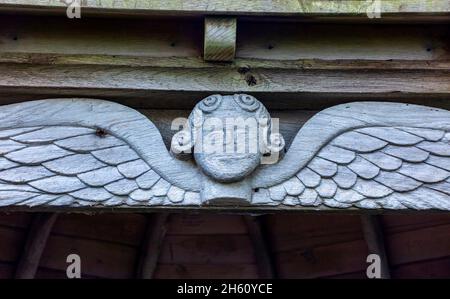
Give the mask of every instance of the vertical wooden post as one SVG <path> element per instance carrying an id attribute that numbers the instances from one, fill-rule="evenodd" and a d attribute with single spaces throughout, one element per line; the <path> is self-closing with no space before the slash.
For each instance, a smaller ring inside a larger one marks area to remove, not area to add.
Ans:
<path id="1" fill-rule="evenodd" d="M 163 241 L 167 230 L 167 226 L 166 226 L 169 214 L 167 213 L 158 213 L 150 216 L 145 234 L 142 243 L 140 256 L 137 267 L 137 272 L 136 274 L 137 278 L 148 279 L 152 279 L 155 272 Z"/>
<path id="2" fill-rule="evenodd" d="M 362 225 L 364 237 L 368 246 L 369 252 L 371 254 L 376 254 L 380 256 L 381 262 L 381 278 L 387 279 L 391 278 L 388 259 L 386 252 L 382 228 L 378 216 L 370 215 L 362 215 L 361 218 Z"/>
<path id="3" fill-rule="evenodd" d="M 259 278 L 266 279 L 271 279 L 276 277 L 271 256 L 270 249 L 263 230 L 260 217 L 248 216 L 244 216 L 245 221 L 247 226 L 249 235 L 252 242 L 256 259 L 258 270 Z"/>
<path id="4" fill-rule="evenodd" d="M 34 278 L 38 268 L 41 257 L 46 245 L 49 236 L 58 214 L 52 213 L 40 213 L 34 215 L 27 237 L 24 248 L 16 269 L 15 278 L 22 279 L 29 279 Z"/>

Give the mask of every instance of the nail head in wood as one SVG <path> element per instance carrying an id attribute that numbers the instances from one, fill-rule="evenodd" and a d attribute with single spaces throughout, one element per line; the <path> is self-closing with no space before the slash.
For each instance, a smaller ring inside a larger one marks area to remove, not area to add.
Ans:
<path id="1" fill-rule="evenodd" d="M 236 40 L 236 33 L 237 23 L 236 18 L 214 17 L 206 17 L 205 20 L 204 47 L 204 60 L 209 61 L 231 61 L 235 58 Z"/>

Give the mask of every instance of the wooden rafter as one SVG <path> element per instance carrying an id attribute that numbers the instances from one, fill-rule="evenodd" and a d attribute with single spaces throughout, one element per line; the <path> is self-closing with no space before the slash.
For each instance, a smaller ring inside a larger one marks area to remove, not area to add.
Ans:
<path id="1" fill-rule="evenodd" d="M 385 246 L 382 227 L 378 216 L 370 215 L 362 215 L 361 218 L 362 225 L 364 237 L 368 246 L 369 254 L 378 254 L 381 260 L 381 277 L 386 279 L 391 278 L 389 264 Z"/>
<path id="2" fill-rule="evenodd" d="M 247 226 L 249 235 L 252 242 L 256 259 L 258 270 L 259 278 L 266 279 L 271 279 L 276 278 L 276 272 L 274 268 L 274 263 L 271 256 L 270 248 L 268 244 L 266 236 L 261 221 L 261 216 L 244 216 L 245 221 Z"/>
<path id="3" fill-rule="evenodd" d="M 148 279 L 153 278 L 156 268 L 159 256 L 161 251 L 161 247 L 167 230 L 166 223 L 167 223 L 169 214 L 167 213 L 157 213 L 150 216 L 145 234 L 142 243 L 140 257 L 138 262 L 136 274 L 137 278 Z"/>
<path id="4" fill-rule="evenodd" d="M 34 215 L 21 257 L 16 268 L 15 278 L 24 279 L 29 279 L 34 278 L 38 268 L 40 260 L 53 226 L 57 218 L 57 214 L 53 213 L 41 213 Z"/>

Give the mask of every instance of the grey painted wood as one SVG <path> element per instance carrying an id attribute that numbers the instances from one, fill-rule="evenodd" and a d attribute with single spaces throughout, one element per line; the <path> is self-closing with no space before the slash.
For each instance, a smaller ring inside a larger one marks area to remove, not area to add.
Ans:
<path id="1" fill-rule="evenodd" d="M 313 1 L 297 0 L 255 0 L 244 2 L 234 2 L 219 0 L 186 0 L 181 2 L 177 0 L 168 0 L 164 1 L 152 0 L 144 1 L 132 0 L 130 1 L 87 1 L 82 3 L 82 11 L 88 15 L 114 16 L 118 14 L 129 16 L 152 16 L 169 15 L 190 16 L 221 15 L 274 16 L 278 17 L 287 16 L 296 16 L 310 18 L 325 17 L 334 18 L 338 16 L 347 20 L 351 18 L 371 20 L 367 16 L 367 12 L 374 12 L 373 3 L 359 0 L 348 0 L 344 2 L 336 0 L 317 0 Z M 383 5 L 380 6 L 381 13 L 386 15 L 389 19 L 393 18 L 417 18 L 423 16 L 429 19 L 447 14 L 450 10 L 450 4 L 444 0 L 383 0 Z M 6 11 L 13 9 L 19 12 L 27 12 L 31 11 L 35 13 L 48 14 L 63 13 L 66 7 L 65 3 L 55 0 L 1 0 L 0 9 Z"/>
<path id="2" fill-rule="evenodd" d="M 155 209 L 227 209 L 239 211 L 266 210 L 357 210 L 372 209 L 381 212 L 387 210 L 450 210 L 449 157 L 450 115 L 448 111 L 420 106 L 377 102 L 344 104 L 324 110 L 307 121 L 294 138 L 286 139 L 290 147 L 284 157 L 274 164 L 262 165 L 252 156 L 226 156 L 227 168 L 223 169 L 199 160 L 195 156 L 181 161 L 170 154 L 156 126 L 140 113 L 124 106 L 105 101 L 82 99 L 57 99 L 16 104 L 0 108 L 0 133 L 7 131 L 1 141 L 10 142 L 15 147 L 0 156 L 0 206 L 4 208 L 41 208 L 81 210 L 114 208 L 124 210 L 136 208 L 151 211 Z M 226 96 L 215 95 L 200 102 L 195 108 L 207 112 L 197 124 L 202 126 L 207 117 L 269 115 L 263 105 L 253 97 L 244 95 Z M 193 113 L 189 121 L 194 121 L 197 114 Z M 222 175 L 233 181 L 223 182 Z M 209 172 L 208 167 L 217 167 Z"/>

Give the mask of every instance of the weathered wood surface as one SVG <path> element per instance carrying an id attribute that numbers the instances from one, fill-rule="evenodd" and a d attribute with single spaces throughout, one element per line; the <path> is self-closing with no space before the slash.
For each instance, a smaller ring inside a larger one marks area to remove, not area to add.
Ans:
<path id="1" fill-rule="evenodd" d="M 354 103 L 336 106 L 320 112 L 307 122 L 292 141 L 284 158 L 273 165 L 258 166 L 259 159 L 243 166 L 252 169 L 243 171 L 239 163 L 229 167 L 226 178 L 237 184 L 223 186 L 221 169 L 196 154 L 197 167 L 189 161 L 178 161 L 169 154 L 158 129 L 144 116 L 129 108 L 109 102 L 81 99 L 39 101 L 6 106 L 2 111 L 1 151 L 2 155 L 0 177 L 3 181 L 0 205 L 5 208 L 33 209 L 46 208 L 54 209 L 71 208 L 81 210 L 87 208 L 182 208 L 198 209 L 208 204 L 210 210 L 227 207 L 225 200 L 233 198 L 253 206 L 240 205 L 236 210 L 242 211 L 254 208 L 272 210 L 327 210 L 339 209 L 383 211 L 388 210 L 449 210 L 449 131 L 449 112 L 428 107 L 390 103 Z M 234 107 L 236 115 L 253 114 L 267 116 L 267 112 L 260 102 L 248 95 L 222 96 L 216 95 L 199 102 L 195 109 L 216 117 Z M 226 158 L 234 161 L 232 154 Z M 103 114 L 101 121 L 96 117 Z"/>
<path id="2" fill-rule="evenodd" d="M 341 101 L 376 99 L 419 102 L 425 99 L 443 102 L 448 98 L 449 40 L 447 27 L 443 25 L 398 25 L 304 24 L 240 21 L 237 32 L 236 59 L 233 63 L 209 63 L 202 60 L 203 20 L 167 19 L 131 20 L 85 19 L 81 22 L 67 22 L 66 18 L 47 17 L 49 18 L 1 16 L 0 21 L 0 70 L 0 101 L 4 103 L 48 97 L 65 96 L 99 97 L 118 100 L 134 107 L 174 109 L 178 108 L 189 109 L 200 99 L 212 93 L 252 92 L 271 109 L 296 108 L 319 109 Z"/>
<path id="3" fill-rule="evenodd" d="M 275 264 L 282 278 L 331 277 L 348 277 L 365 278 L 367 265 L 365 261 L 368 251 L 363 239 L 359 216 L 287 214 L 267 215 L 268 236 L 275 256 Z M 256 262 L 248 233 L 242 216 L 182 213 L 173 215 L 168 224 L 167 240 L 164 246 L 165 259 L 157 265 L 155 278 L 258 278 Z M 96 215 L 66 214 L 60 215 L 54 227 L 58 232 L 53 230 L 36 278 L 66 278 L 66 255 L 77 252 L 82 258 L 82 278 L 134 278 L 134 267 L 139 257 L 139 243 L 129 240 L 137 240 L 144 235 L 146 215 L 109 213 Z M 391 260 L 392 278 L 403 278 L 448 277 L 450 249 L 448 234 L 449 214 L 421 214 L 417 215 L 398 215 L 382 216 L 387 252 Z M 26 235 L 30 215 L 25 213 L 12 213 L 8 215 L 0 213 L 0 278 L 12 278 Z M 361 252 L 350 250 L 352 241 L 361 241 Z M 109 227 L 109 235 L 102 229 Z M 361 261 L 352 258 L 352 254 L 356 255 Z"/>
<path id="4" fill-rule="evenodd" d="M 205 61 L 231 61 L 234 59 L 236 48 L 236 36 L 237 18 L 212 17 L 205 17 L 204 36 L 204 47 L 203 56 Z"/>
<path id="5" fill-rule="evenodd" d="M 87 1 L 82 3 L 82 11 L 89 14 L 138 15 L 209 15 L 214 14 L 227 15 L 297 16 L 302 17 L 329 16 L 362 16 L 368 19 L 367 14 L 373 12 L 376 8 L 371 1 L 357 0 L 335 1 L 323 0 L 260 0 L 244 2 L 232 2 L 220 0 L 205 0 L 197 1 L 193 0 L 183 1 L 174 0 L 162 1 L 154 0 L 150 1 L 124 0 L 122 1 Z M 382 14 L 389 16 L 400 16 L 404 17 L 421 15 L 446 16 L 450 10 L 450 4 L 445 0 L 383 0 L 379 8 Z M 45 13 L 62 13 L 67 5 L 56 0 L 1 0 L 0 9 L 7 11 L 12 9 Z"/>
<path id="6" fill-rule="evenodd" d="M 32 223 L 20 258 L 15 273 L 15 278 L 24 279 L 29 279 L 34 278 L 39 266 L 41 258 L 46 246 L 49 235 L 57 218 L 57 214 L 35 214 Z"/>
<path id="7" fill-rule="evenodd" d="M 269 220 L 270 235 L 273 245 L 278 272 L 281 278 L 330 277 L 340 274 L 358 272 L 357 278 L 367 278 L 366 273 L 367 264 L 365 259 L 369 253 L 361 228 L 359 216 L 343 216 L 333 215 L 321 216 L 305 215 L 301 217 L 294 215 L 270 215 Z M 448 249 L 443 248 L 449 244 L 449 239 L 444 232 L 448 227 L 448 215 L 423 215 L 399 215 L 382 216 L 382 220 L 385 231 L 386 248 L 392 269 L 398 269 L 417 263 L 424 262 L 423 268 L 434 261 L 441 266 L 441 273 L 448 273 L 444 268 L 448 266 Z M 398 278 L 403 274 L 396 275 L 394 270 L 393 277 Z M 428 272 L 424 269 L 423 275 Z M 407 273 L 406 269 L 403 275 Z"/>

